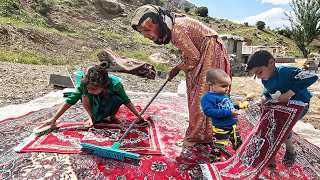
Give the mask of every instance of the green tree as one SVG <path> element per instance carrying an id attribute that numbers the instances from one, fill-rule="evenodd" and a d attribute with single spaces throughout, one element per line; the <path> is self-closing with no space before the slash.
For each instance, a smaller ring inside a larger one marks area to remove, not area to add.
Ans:
<path id="1" fill-rule="evenodd" d="M 244 22 L 244 24 L 245 26 L 249 26 L 249 23 L 248 22 Z"/>
<path id="2" fill-rule="evenodd" d="M 290 29 L 286 28 L 282 29 L 278 28 L 277 30 L 276 28 L 276 32 L 281 35 L 291 39 L 291 33 Z"/>
<path id="3" fill-rule="evenodd" d="M 302 52 L 304 57 L 307 58 L 310 51 L 308 47 L 313 40 L 320 35 L 320 1 L 318 0 L 293 0 L 290 4 L 292 11 L 291 13 L 285 13 L 285 14 L 287 18 L 290 22 L 291 28 L 289 28 L 291 32 L 291 37 L 295 42 L 298 47 Z"/>
<path id="4" fill-rule="evenodd" d="M 265 24 L 266 26 L 265 22 L 261 21 L 258 21 L 256 24 L 257 29 L 261 30 L 265 29 Z"/>
<path id="5" fill-rule="evenodd" d="M 200 16 L 203 17 L 207 17 L 208 15 L 208 8 L 206 7 L 202 7 L 204 6 L 200 7 L 197 8 L 195 13 Z"/>
<path id="6" fill-rule="evenodd" d="M 186 6 L 185 8 L 184 6 L 184 10 L 187 14 L 190 10 L 190 7 Z"/>

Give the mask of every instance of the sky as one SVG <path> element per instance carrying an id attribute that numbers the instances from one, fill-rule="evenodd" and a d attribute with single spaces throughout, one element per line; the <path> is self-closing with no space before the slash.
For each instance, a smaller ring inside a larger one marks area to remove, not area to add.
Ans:
<path id="1" fill-rule="evenodd" d="M 289 21 L 284 19 L 287 17 L 284 15 L 284 11 L 288 13 L 291 9 L 289 4 L 292 0 L 187 0 L 191 3 L 197 6 L 203 6 L 207 7 L 209 12 L 209 16 L 216 18 L 222 19 L 226 19 L 234 22 L 244 24 L 242 23 L 247 22 L 251 25 L 255 25 L 257 21 L 263 21 L 266 23 L 266 27 L 275 28 L 283 28 L 284 25 L 289 26 Z"/>

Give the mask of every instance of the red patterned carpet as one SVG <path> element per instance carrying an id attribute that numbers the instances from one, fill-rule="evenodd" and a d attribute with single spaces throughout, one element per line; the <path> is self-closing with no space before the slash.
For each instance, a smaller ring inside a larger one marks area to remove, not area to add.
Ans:
<path id="1" fill-rule="evenodd" d="M 100 124 L 98 129 L 86 127 L 84 122 L 67 122 L 57 123 L 59 128 L 46 135 L 38 137 L 32 134 L 23 141 L 15 150 L 19 152 L 49 152 L 73 154 L 73 153 L 86 154 L 85 152 L 81 151 L 81 147 L 80 143 L 84 142 L 97 145 L 110 147 L 114 143 L 118 141 L 134 119 L 135 117 L 124 105 L 119 109 L 118 117 L 122 119 L 123 124 Z M 123 150 L 141 154 L 161 154 L 161 152 L 156 131 L 153 121 L 150 118 L 148 122 L 136 124 L 124 140 L 120 149 Z"/>
<path id="2" fill-rule="evenodd" d="M 198 145 L 192 149 L 181 148 L 177 145 L 183 140 L 184 134 L 188 124 L 186 99 L 180 97 L 161 95 L 151 104 L 145 115 L 150 115 L 155 114 L 157 118 L 154 123 L 160 146 L 162 155 L 142 155 L 140 161 L 120 161 L 104 158 L 89 154 L 62 154 L 42 152 L 38 153 L 36 152 L 18 153 L 14 151 L 14 148 L 27 137 L 31 134 L 32 130 L 36 127 L 36 123 L 52 116 L 58 106 L 30 113 L 18 118 L 8 119 L 0 122 L 0 134 L 1 146 L 0 159 L 1 179 L 37 179 L 41 178 L 48 179 L 204 179 L 206 174 L 206 170 L 198 165 L 209 163 L 208 155 L 211 150 L 210 144 Z M 264 169 L 259 179 L 319 179 L 319 175 L 320 153 L 319 149 L 294 134 L 295 146 L 298 152 L 297 163 L 290 169 L 285 168 L 278 163 L 278 167 L 276 170 L 268 168 Z M 257 120 L 257 110 L 253 110 L 245 111 L 240 118 L 240 129 L 243 137 L 248 136 Z M 80 105 L 76 105 L 62 116 L 61 122 L 68 123 L 82 122 L 86 119 L 86 115 Z M 132 101 L 143 108 L 151 98 L 153 94 L 130 94 Z M 282 159 L 283 147 L 281 147 L 277 157 Z"/>

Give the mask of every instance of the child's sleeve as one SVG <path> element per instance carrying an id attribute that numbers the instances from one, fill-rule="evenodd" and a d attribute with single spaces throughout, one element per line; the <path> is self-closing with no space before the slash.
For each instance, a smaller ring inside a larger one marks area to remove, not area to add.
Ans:
<path id="1" fill-rule="evenodd" d="M 297 68 L 292 68 L 288 75 L 289 76 L 289 80 L 290 84 L 292 84 L 291 90 L 295 93 L 297 93 L 307 88 L 318 80 L 318 76 L 317 75 L 306 71 L 302 71 L 301 69 Z"/>
<path id="2" fill-rule="evenodd" d="M 124 90 L 122 83 L 118 82 L 120 83 L 117 83 L 115 86 L 114 84 L 115 92 L 116 90 L 119 96 L 124 102 L 124 104 L 129 104 L 131 102 L 130 98 L 129 98 Z"/>
<path id="3" fill-rule="evenodd" d="M 274 94 L 276 91 L 276 89 L 268 89 L 265 87 L 263 91 L 262 96 L 264 96 L 269 99 L 271 98 L 271 94 Z"/>
<path id="4" fill-rule="evenodd" d="M 214 105 L 214 104 L 218 103 L 216 102 L 216 98 L 209 98 L 205 96 L 204 95 L 201 99 L 201 104 L 203 112 L 205 115 L 211 118 L 218 118 L 216 119 L 231 117 L 232 115 L 232 111 L 229 109 L 216 109 Z"/>
<path id="5" fill-rule="evenodd" d="M 72 105 L 76 104 L 78 100 L 82 97 L 83 93 L 83 92 L 80 87 L 77 87 L 76 91 L 75 92 L 71 92 L 73 93 L 64 101 L 67 103 Z"/>

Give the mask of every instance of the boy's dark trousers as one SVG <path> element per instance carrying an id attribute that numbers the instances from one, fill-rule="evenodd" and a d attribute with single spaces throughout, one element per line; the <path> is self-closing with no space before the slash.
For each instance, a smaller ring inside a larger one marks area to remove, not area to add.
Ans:
<path id="1" fill-rule="evenodd" d="M 229 140 L 232 144 L 232 148 L 235 150 L 237 150 L 240 146 L 242 143 L 242 139 L 239 132 L 236 124 L 230 127 L 220 127 L 214 126 L 212 127 L 214 135 L 215 140 L 213 145 L 211 153 L 212 157 L 212 161 L 215 162 L 220 161 L 221 153 L 221 152 L 225 154 L 229 157 L 233 155 L 227 150 L 224 148 L 229 144 Z"/>

